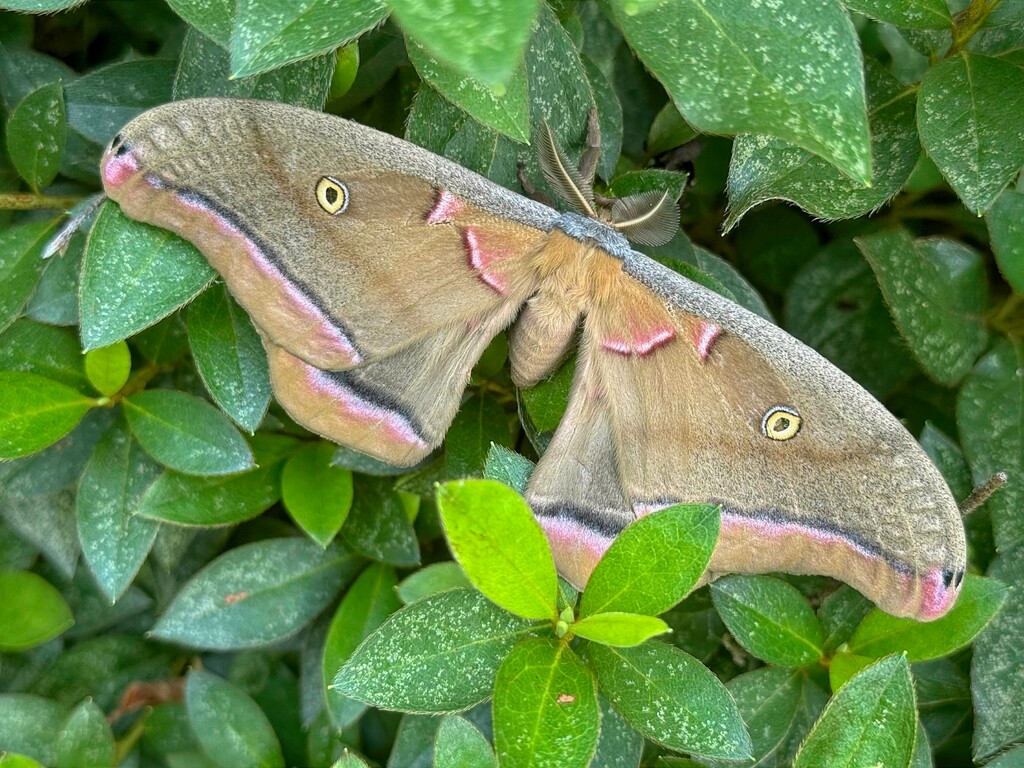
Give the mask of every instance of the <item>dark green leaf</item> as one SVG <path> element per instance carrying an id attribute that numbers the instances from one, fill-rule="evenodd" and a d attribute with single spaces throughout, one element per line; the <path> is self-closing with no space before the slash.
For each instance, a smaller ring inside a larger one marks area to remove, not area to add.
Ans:
<path id="1" fill-rule="evenodd" d="M 712 595 L 717 609 L 737 642 L 757 657 L 774 664 L 785 666 L 801 666 L 817 662 L 822 656 L 824 639 L 822 627 L 804 597 L 793 587 L 777 578 L 765 576 L 731 575 L 717 580 L 711 584 Z"/>
<path id="2" fill-rule="evenodd" d="M 878 20 L 887 22 L 899 27 L 925 29 L 948 29 L 952 24 L 952 19 L 945 0 L 843 0 L 843 4 L 849 9 Z"/>
<path id="3" fill-rule="evenodd" d="M 644 745 L 644 738 L 629 725 L 605 697 L 599 695 L 598 700 L 601 712 L 600 734 L 596 752 L 589 768 L 639 768 Z"/>
<path id="4" fill-rule="evenodd" d="M 525 493 L 528 478 L 534 467 L 533 462 L 505 447 L 500 445 L 491 445 L 488 451 L 484 467 L 484 477 L 491 480 L 495 480 L 504 484 L 521 494 Z"/>
<path id="5" fill-rule="evenodd" d="M 147 58 L 115 63 L 93 71 L 67 84 L 64 90 L 69 128 L 88 140 L 100 145 L 108 143 L 120 128 L 146 109 L 170 101 L 175 68 L 174 61 Z"/>
<path id="6" fill-rule="evenodd" d="M 33 373 L 0 371 L 0 459 L 15 458 L 33 453 L 53 444 L 73 429 L 95 403 L 72 388 Z"/>
<path id="7" fill-rule="evenodd" d="M 1017 293 L 1024 294 L 1024 192 L 1007 188 L 996 200 L 986 214 L 986 218 L 992 249 L 1000 270 L 1007 281 Z"/>
<path id="8" fill-rule="evenodd" d="M 303 530 L 322 546 L 326 546 L 341 528 L 347 517 L 352 503 L 353 493 L 352 475 L 350 471 L 330 464 L 336 448 L 332 445 L 322 441 L 304 447 L 290 458 L 284 465 L 281 481 L 283 502 L 290 515 Z"/>
<path id="9" fill-rule="evenodd" d="M 168 5 L 183 19 L 190 25 L 225 49 L 230 46 L 231 34 L 236 4 L 236 0 L 168 0 Z"/>
<path id="10" fill-rule="evenodd" d="M 4 285 L 0 296 L 0 332 L 6 329 L 18 318 L 36 287 L 45 262 L 40 258 L 42 248 L 54 227 L 57 220 L 44 220 L 5 228 L 0 234 L 0 284 Z"/>
<path id="11" fill-rule="evenodd" d="M 341 539 L 369 558 L 400 567 L 409 567 L 419 563 L 420 555 L 416 535 L 400 495 L 393 489 L 394 481 L 383 478 L 356 476 L 354 480 L 354 499 L 352 507 L 341 533 Z"/>
<path id="12" fill-rule="evenodd" d="M 457 478 L 481 476 L 488 453 L 493 445 L 511 447 L 511 437 L 509 427 L 509 417 L 497 399 L 482 391 L 474 395 L 463 403 L 446 435 L 445 450 L 447 477 Z"/>
<path id="13" fill-rule="evenodd" d="M 827 652 L 831 652 L 850 639 L 854 632 L 873 607 L 870 601 L 851 587 L 844 585 L 824 598 L 817 614 L 825 633 L 824 648 Z"/>
<path id="14" fill-rule="evenodd" d="M 19 693 L 1 693 L 0 698 L 0 752 L 17 753 L 33 757 L 47 766 L 54 765 L 60 728 L 69 713 L 66 707 L 38 696 Z"/>
<path id="15" fill-rule="evenodd" d="M 79 277 L 86 239 L 84 234 L 80 233 L 72 237 L 67 252 L 58 258 L 50 258 L 32 296 L 25 307 L 25 315 L 40 322 L 61 326 L 77 325 L 79 321 L 78 292 Z"/>
<path id="16" fill-rule="evenodd" d="M 600 721 L 593 675 L 566 644 L 551 639 L 531 638 L 520 642 L 501 664 L 496 678 L 493 704 L 495 750 L 503 768 L 587 768 L 596 750 Z"/>
<path id="17" fill-rule="evenodd" d="M 477 591 L 458 589 L 424 598 L 398 611 L 363 643 L 337 674 L 335 685 L 339 692 L 381 708 L 415 712 L 452 712 L 468 708 L 490 696 L 499 665 L 517 641 L 531 631 L 532 624 L 498 608 Z"/>
<path id="18" fill-rule="evenodd" d="M 490 744 L 477 727 L 462 717 L 451 715 L 443 718 L 437 731 L 434 749 L 434 768 L 496 768 L 495 756 Z"/>
<path id="19" fill-rule="evenodd" d="M 6 128 L 6 146 L 11 159 L 22 178 L 35 190 L 43 189 L 52 183 L 60 168 L 65 146 L 67 129 L 64 105 L 63 87 L 59 81 L 44 86 L 27 95 L 10 114 Z"/>
<path id="20" fill-rule="evenodd" d="M 91 350 L 85 355 L 84 366 L 86 375 L 91 385 L 101 394 L 109 397 L 119 392 L 127 381 L 131 370 L 131 355 L 127 344 L 122 340 L 111 345 Z"/>
<path id="21" fill-rule="evenodd" d="M 651 638 L 671 631 L 670 627 L 662 620 L 652 616 L 633 613 L 613 612 L 600 612 L 585 616 L 571 625 L 571 631 L 576 635 L 591 641 L 618 647 L 629 647 L 638 645 Z"/>
<path id="22" fill-rule="evenodd" d="M 94 766 L 115 765 L 115 741 L 105 715 L 95 702 L 86 699 L 73 710 L 62 728 L 57 745 L 57 760 L 55 764 L 60 768 L 90 768 Z"/>
<path id="23" fill-rule="evenodd" d="M 492 480 L 451 482 L 439 487 L 437 495 L 438 504 L 450 548 L 472 582 L 495 603 L 520 616 L 533 619 L 553 619 L 557 613 L 557 576 L 546 537 L 523 498 L 502 484 Z"/>
<path id="24" fill-rule="evenodd" d="M 734 699 L 751 736 L 753 757 L 758 761 L 770 762 L 770 756 L 777 754 L 792 726 L 800 706 L 803 684 L 801 672 L 777 667 L 764 667 L 734 678 L 726 684 Z"/>
<path id="25" fill-rule="evenodd" d="M 253 454 L 242 437 L 221 412 L 202 399 L 175 390 L 147 390 L 132 395 L 124 400 L 125 412 L 134 436 L 152 457 L 164 465 L 179 472 L 203 476 L 231 474 L 254 468 Z"/>
<path id="26" fill-rule="evenodd" d="M 85 393 L 92 390 L 85 376 L 80 346 L 76 334 L 69 329 L 54 327 L 23 318 L 10 326 L 0 337 L 0 370 L 31 372 L 61 383 Z"/>
<path id="27" fill-rule="evenodd" d="M 358 568 L 358 558 L 349 551 L 333 545 L 324 550 L 315 544 L 299 538 L 265 540 L 232 549 L 214 560 L 190 580 L 175 597 L 152 631 L 153 636 L 168 642 L 209 649 L 238 649 L 267 645 L 293 635 L 327 605 Z"/>
<path id="28" fill-rule="evenodd" d="M 0 651 L 7 653 L 25 650 L 49 641 L 66 631 L 74 622 L 71 610 L 57 589 L 37 574 L 29 572 L 0 572 L 0 591 L 5 597 L 0 603 Z"/>
<path id="29" fill-rule="evenodd" d="M 3 0 L 0 3 L 0 8 L 3 8 L 26 13 L 54 13 L 60 11 L 67 10 L 86 1 L 87 0 Z"/>

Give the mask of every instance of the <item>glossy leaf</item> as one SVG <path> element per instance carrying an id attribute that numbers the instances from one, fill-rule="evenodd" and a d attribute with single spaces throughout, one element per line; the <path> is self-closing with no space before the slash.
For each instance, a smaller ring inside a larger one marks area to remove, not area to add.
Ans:
<path id="1" fill-rule="evenodd" d="M 1024 129 L 1018 117 L 1024 108 L 1024 63 L 964 51 L 929 69 L 922 81 L 918 104 L 918 125 L 923 146 L 967 207 L 979 216 L 986 212 L 1008 182 L 1024 164 Z"/>
<path id="2" fill-rule="evenodd" d="M 128 219 L 115 204 L 107 202 L 102 207 L 89 236 L 81 274 L 81 330 L 83 347 L 87 350 L 103 347 L 126 338 L 152 325 L 192 299 L 212 280 L 215 273 L 206 260 L 193 246 L 169 232 Z"/>
<path id="3" fill-rule="evenodd" d="M 499 666 L 517 641 L 531 631 L 531 623 L 500 609 L 475 590 L 456 589 L 424 598 L 398 611 L 362 644 L 337 674 L 334 683 L 339 692 L 380 708 L 411 712 L 453 712 L 468 708 L 490 696 Z"/>
<path id="4" fill-rule="evenodd" d="M 571 625 L 571 631 L 576 635 L 594 642 L 620 647 L 629 647 L 638 645 L 651 638 L 671 631 L 668 625 L 659 618 L 642 614 L 615 612 L 603 612 L 587 615 Z"/>
<path id="5" fill-rule="evenodd" d="M 939 238 L 914 240 L 908 230 L 894 229 L 856 239 L 856 243 L 874 271 L 897 326 L 914 355 L 928 374 L 938 382 L 951 385 L 963 378 L 986 345 L 988 335 L 982 320 L 987 298 L 987 284 L 980 254 L 958 241 Z"/>
<path id="6" fill-rule="evenodd" d="M 232 549 L 212 561 L 183 586 L 151 631 L 156 638 L 193 647 L 224 650 L 255 647 L 279 641 L 294 634 L 326 606 L 358 568 L 358 558 L 349 551 L 333 545 L 326 550 L 300 538 L 264 540 Z"/>
<path id="7" fill-rule="evenodd" d="M 532 638 L 520 642 L 503 661 L 497 675 L 493 702 L 495 750 L 501 765 L 506 768 L 587 768 L 596 749 L 600 722 L 595 684 L 592 674 L 567 645 L 551 639 Z"/>
<path id="8" fill-rule="evenodd" d="M 777 667 L 765 667 L 739 675 L 725 685 L 733 697 L 751 738 L 753 756 L 757 761 L 764 760 L 771 765 L 771 756 L 777 755 L 796 718 L 802 695 L 801 672 Z"/>
<path id="9" fill-rule="evenodd" d="M 471 581 L 489 598 L 502 607 L 520 616 L 533 619 L 553 618 L 557 613 L 557 576 L 546 537 L 525 502 L 519 495 L 497 482 L 483 480 L 450 482 L 438 488 L 438 504 L 449 545 Z"/>
<path id="10" fill-rule="evenodd" d="M 102 395 L 111 396 L 119 392 L 127 381 L 131 370 L 131 356 L 127 343 L 120 341 L 106 347 L 91 350 L 85 356 L 84 363 L 85 373 L 91 385 Z"/>
<path id="11" fill-rule="evenodd" d="M 53 182 L 60 168 L 65 146 L 67 129 L 62 86 L 60 82 L 54 82 L 37 89 L 22 99 L 9 117 L 6 128 L 6 146 L 11 159 L 22 178 L 35 190 L 43 189 Z"/>
<path id="12" fill-rule="evenodd" d="M 821 625 L 803 596 L 793 587 L 777 578 L 764 576 L 729 575 L 712 583 L 711 590 L 716 607 L 736 641 L 754 655 L 770 663 L 786 666 L 801 666 L 817 662 L 822 656 L 824 639 Z"/>
<path id="13" fill-rule="evenodd" d="M 0 459 L 16 458 L 36 452 L 56 442 L 70 432 L 82 419 L 95 403 L 75 390 L 57 382 L 32 373 L 0 371 Z"/>
<path id="14" fill-rule="evenodd" d="M 457 716 L 447 716 L 442 719 L 437 731 L 434 748 L 434 768 L 497 768 L 493 748 L 477 727 L 464 718 Z"/>
<path id="15" fill-rule="evenodd" d="M 675 750 L 704 757 L 746 761 L 750 754 L 751 742 L 733 699 L 718 679 L 694 658 L 672 646 L 655 641 L 631 648 L 615 648 L 591 643 L 586 651 L 597 676 L 601 690 L 630 724 L 647 738 Z"/>
<path id="16" fill-rule="evenodd" d="M 45 263 L 40 257 L 41 250 L 55 225 L 55 220 L 44 220 L 4 228 L 0 233 L 0 280 L 5 288 L 0 293 L 0 332 L 6 329 L 16 320 L 35 289 Z"/>
<path id="17" fill-rule="evenodd" d="M 124 400 L 125 413 L 134 436 L 150 455 L 165 466 L 183 473 L 205 476 L 231 474 L 248 470 L 254 466 L 252 452 L 242 437 L 221 412 L 204 400 L 176 390 L 147 390 L 132 395 Z"/>
<path id="18" fill-rule="evenodd" d="M 65 632 L 74 622 L 70 608 L 57 589 L 37 574 L 30 572 L 0 572 L 0 591 L 5 597 L 0 603 L 0 651 L 7 653 L 25 650 L 44 643 Z"/>
<path id="19" fill-rule="evenodd" d="M 353 493 L 352 475 L 350 471 L 330 464 L 335 451 L 332 445 L 321 441 L 304 447 L 287 460 L 283 469 L 281 481 L 283 503 L 294 520 L 311 538 L 322 546 L 326 546 L 341 528 L 347 517 L 352 503 Z"/>
<path id="20" fill-rule="evenodd" d="M 655 616 L 668 610 L 689 592 L 706 569 L 717 540 L 719 527 L 718 508 L 708 505 L 676 505 L 645 516 L 630 524 L 615 540 L 599 562 L 587 584 L 580 607 L 581 618 L 607 612 L 623 612 Z"/>

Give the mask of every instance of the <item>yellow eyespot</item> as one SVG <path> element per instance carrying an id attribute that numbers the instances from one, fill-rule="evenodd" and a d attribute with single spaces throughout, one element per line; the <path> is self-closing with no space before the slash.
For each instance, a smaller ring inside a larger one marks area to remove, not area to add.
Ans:
<path id="1" fill-rule="evenodd" d="M 791 439 L 800 431 L 801 419 L 797 412 L 793 409 L 782 406 L 776 406 L 767 411 L 762 420 L 761 430 L 764 435 L 772 440 L 783 441 Z"/>
<path id="2" fill-rule="evenodd" d="M 349 196 L 348 189 L 344 183 L 334 178 L 325 176 L 320 179 L 316 187 L 316 199 L 322 209 L 333 216 L 342 213 L 348 208 Z"/>

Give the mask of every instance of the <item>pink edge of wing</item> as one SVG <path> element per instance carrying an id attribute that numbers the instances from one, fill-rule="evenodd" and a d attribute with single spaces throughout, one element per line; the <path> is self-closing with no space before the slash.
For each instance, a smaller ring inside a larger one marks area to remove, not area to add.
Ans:
<path id="1" fill-rule="evenodd" d="M 306 319 L 312 331 L 305 335 L 303 341 L 331 351 L 344 358 L 348 365 L 356 365 L 363 360 L 351 341 L 309 298 L 281 273 L 254 242 L 229 221 L 208 206 L 178 193 L 174 196 L 182 206 L 206 216 L 222 235 L 241 242 L 252 262 L 263 276 L 274 281 L 291 314 Z"/>
<path id="2" fill-rule="evenodd" d="M 429 224 L 433 224 L 450 222 L 460 214 L 465 208 L 465 204 L 457 197 L 446 190 L 442 190 L 438 195 L 437 201 L 434 206 L 428 214 L 426 221 Z"/>
<path id="3" fill-rule="evenodd" d="M 602 347 L 607 350 L 616 354 L 627 356 L 635 355 L 642 356 L 648 355 L 672 341 L 675 337 L 675 329 L 667 324 L 647 331 L 643 330 L 636 331 L 629 340 L 620 336 L 607 337 L 602 342 Z"/>
<path id="4" fill-rule="evenodd" d="M 594 569 L 614 540 L 594 531 L 578 521 L 561 517 L 544 517 L 537 518 L 548 539 L 560 573 L 576 587 L 582 589 L 585 585 Z"/>
<path id="5" fill-rule="evenodd" d="M 105 156 L 102 171 L 102 179 L 105 187 L 110 188 L 118 187 L 137 173 L 139 169 L 138 164 L 132 153 L 126 152 L 119 156 L 109 153 Z"/>
<path id="6" fill-rule="evenodd" d="M 475 270 L 482 281 L 500 295 L 504 295 L 507 289 L 504 277 L 493 268 L 495 264 L 507 255 L 502 249 L 489 247 L 475 228 L 467 227 L 462 232 L 464 246 L 466 250 L 468 263 Z"/>
<path id="7" fill-rule="evenodd" d="M 922 578 L 920 583 L 922 591 L 920 614 L 924 619 L 929 620 L 939 618 L 949 611 L 959 594 L 960 587 L 951 588 L 946 586 L 941 569 L 933 569 Z"/>
<path id="8" fill-rule="evenodd" d="M 701 362 L 705 362 L 709 356 L 712 346 L 721 334 L 721 328 L 707 321 L 702 320 L 697 324 L 692 333 L 691 340 L 697 352 Z"/>

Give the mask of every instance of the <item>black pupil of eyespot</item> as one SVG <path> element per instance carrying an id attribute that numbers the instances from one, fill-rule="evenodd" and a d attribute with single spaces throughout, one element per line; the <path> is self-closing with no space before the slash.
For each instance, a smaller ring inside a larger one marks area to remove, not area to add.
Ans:
<path id="1" fill-rule="evenodd" d="M 775 422 L 773 427 L 774 431 L 779 432 L 783 432 L 789 429 L 790 425 L 790 420 L 785 417 L 778 417 Z"/>
<path id="2" fill-rule="evenodd" d="M 325 191 L 325 197 L 328 203 L 332 205 L 337 201 L 339 196 L 336 188 L 332 187 L 328 187 Z"/>

